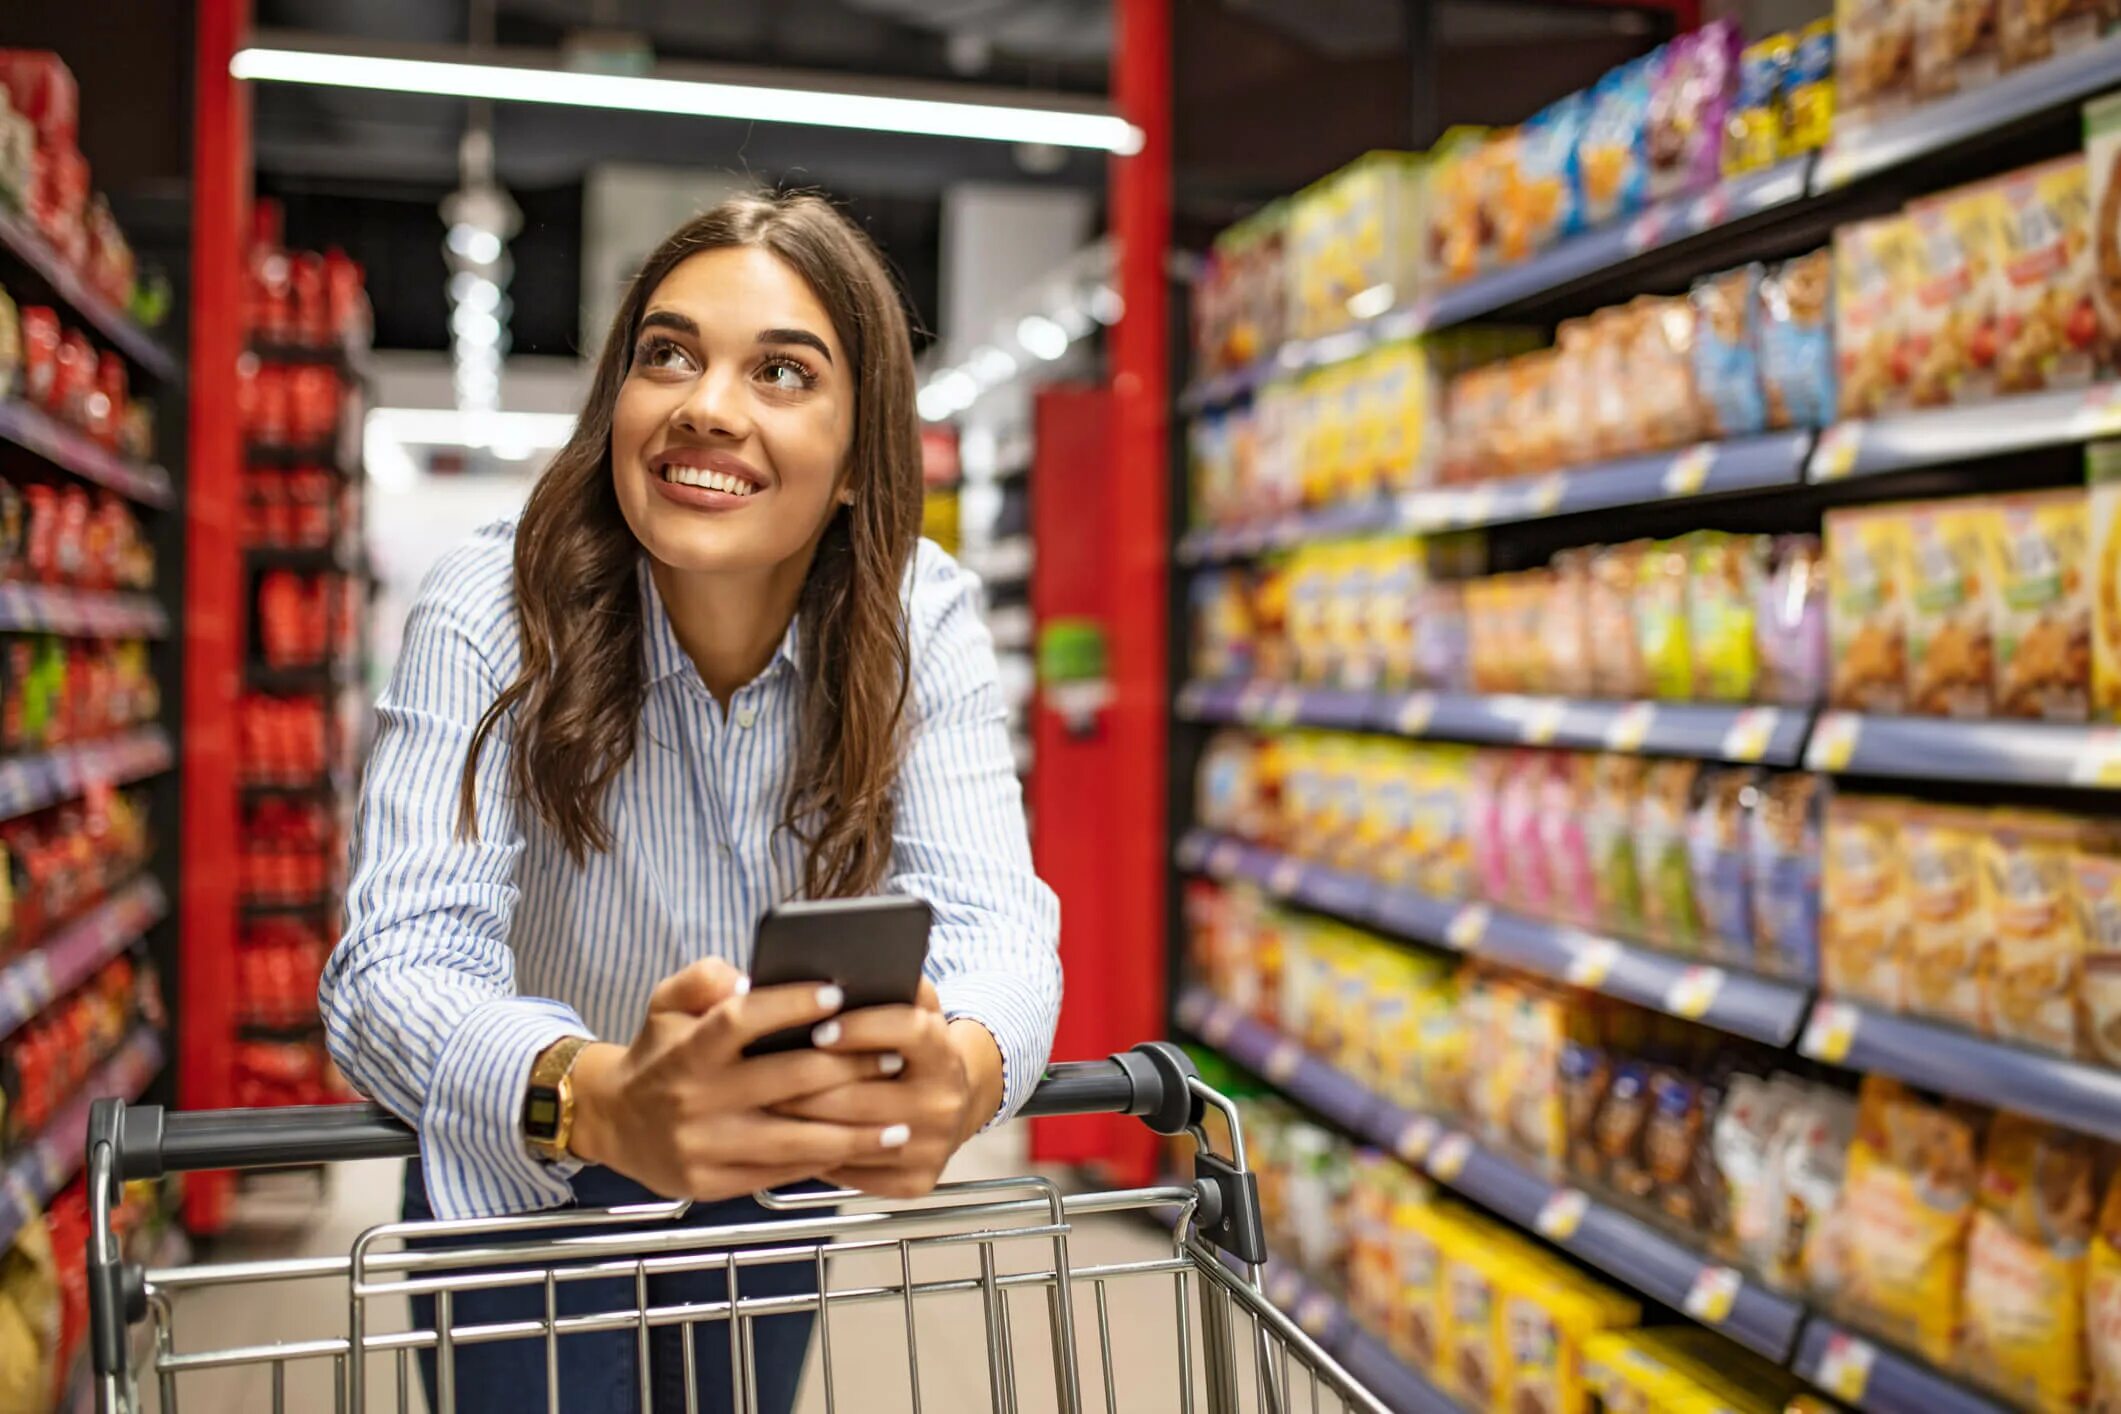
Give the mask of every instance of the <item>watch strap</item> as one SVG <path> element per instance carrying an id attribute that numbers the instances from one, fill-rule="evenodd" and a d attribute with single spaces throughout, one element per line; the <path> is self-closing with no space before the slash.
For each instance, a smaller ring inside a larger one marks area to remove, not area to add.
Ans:
<path id="1" fill-rule="evenodd" d="M 580 1053 L 591 1041 L 587 1036 L 566 1036 L 540 1053 L 526 1089 L 522 1116 L 525 1139 L 534 1151 L 550 1162 L 567 1159 L 573 1119 L 573 1091 L 570 1074 Z"/>

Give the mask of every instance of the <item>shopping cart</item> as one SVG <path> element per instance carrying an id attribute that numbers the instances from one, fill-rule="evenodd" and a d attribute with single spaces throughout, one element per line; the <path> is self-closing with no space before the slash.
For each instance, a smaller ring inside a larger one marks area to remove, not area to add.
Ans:
<path id="1" fill-rule="evenodd" d="M 431 1360 L 437 1411 L 454 1409 L 454 1359 L 464 1347 L 505 1338 L 543 1351 L 550 1409 L 558 1411 L 560 1343 L 599 1331 L 631 1334 L 645 1414 L 650 1414 L 650 1331 L 712 1324 L 730 1342 L 730 1409 L 753 1414 L 758 1396 L 751 1356 L 756 1323 L 781 1314 L 811 1314 L 825 1410 L 885 1408 L 882 1374 L 866 1359 L 857 1380 L 833 1369 L 834 1329 L 882 1317 L 896 1345 L 901 1317 L 910 1409 L 962 1409 L 965 1397 L 923 1393 L 918 1313 L 928 1318 L 932 1353 L 936 1304 L 949 1301 L 966 1315 L 944 1329 L 960 1352 L 976 1328 L 984 1337 L 986 1405 L 994 1414 L 1137 1410 L 1163 1414 L 1316 1414 L 1328 1410 L 1391 1413 L 1260 1292 L 1266 1241 L 1235 1104 L 1202 1082 L 1182 1050 L 1151 1042 L 1105 1060 L 1051 1066 L 1023 1115 L 1133 1114 L 1158 1133 L 1194 1138 L 1194 1183 L 1074 1195 L 1041 1178 L 956 1182 L 915 1203 L 888 1207 L 847 1191 L 759 1196 L 772 1209 L 818 1208 L 739 1226 L 681 1226 L 684 1202 L 480 1220 L 389 1223 L 362 1233 L 347 1256 L 147 1271 L 122 1259 L 111 1219 L 123 1183 L 175 1171 L 265 1168 L 415 1155 L 415 1137 L 375 1105 L 184 1113 L 98 1101 L 89 1126 L 91 1353 L 98 1414 L 179 1413 L 182 1388 L 220 1371 L 214 1410 L 230 1408 L 227 1380 L 248 1373 L 271 1409 L 414 1410 L 415 1360 Z M 180 1349 L 235 1287 L 293 1281 L 331 1281 L 347 1303 L 344 1329 L 312 1339 L 206 1349 Z M 1170 1257 L 1077 1265 L 1069 1250 L 1082 1218 L 1145 1213 L 1173 1221 Z M 451 1296 L 503 1286 L 543 1290 L 544 1319 L 472 1325 L 451 1316 Z M 814 1263 L 817 1290 L 797 1296 L 745 1294 L 740 1274 L 752 1265 Z M 723 1272 L 723 1300 L 660 1305 L 650 1300 L 650 1277 L 677 1272 Z M 555 1294 L 568 1282 L 616 1278 L 639 1299 L 589 1314 L 562 1314 Z M 150 1321 L 152 1380 L 144 1391 L 133 1370 L 132 1328 Z M 391 1321 L 413 1295 L 433 1296 L 431 1323 L 402 1328 Z M 687 1412 L 697 1414 L 693 1339 L 683 1339 Z M 1216 1153 L 1205 1122 L 1211 1109 L 1226 1122 L 1229 1154 Z M 1145 1338 L 1157 1369 L 1116 1368 L 1138 1362 Z M 1094 1340 L 1101 1359 L 1088 1369 L 1078 1347 Z M 1086 1378 L 1101 1383 L 1102 1404 L 1084 1394 Z M 1026 1320 L 1015 1314 L 1025 1302 L 1044 1309 Z"/>

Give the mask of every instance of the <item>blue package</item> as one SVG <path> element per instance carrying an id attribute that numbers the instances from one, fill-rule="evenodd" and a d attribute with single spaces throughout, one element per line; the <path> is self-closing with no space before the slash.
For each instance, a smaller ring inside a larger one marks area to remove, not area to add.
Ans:
<path id="1" fill-rule="evenodd" d="M 1705 773 L 1688 824 L 1687 847 L 1695 901 L 1710 942 L 1726 952 L 1750 961 L 1754 944 L 1747 819 L 1758 793 L 1761 774 L 1748 768 Z"/>
<path id="2" fill-rule="evenodd" d="M 1764 971 L 1811 982 L 1819 976 L 1820 868 L 1824 784 L 1821 778 L 1803 773 L 1774 775 L 1757 793 L 1756 803 L 1748 818 L 1755 952 Z"/>
<path id="3" fill-rule="evenodd" d="M 1713 434 L 1724 437 L 1751 435 L 1765 429 L 1767 416 L 1758 349 L 1758 294 L 1762 271 L 1757 264 L 1711 276 L 1697 283 L 1692 293 L 1696 322 L 1693 356 L 1696 386 L 1710 413 Z"/>
<path id="4" fill-rule="evenodd" d="M 1583 225 L 1596 227 L 1639 211 L 1647 201 L 1649 184 L 1648 123 L 1657 80 L 1665 61 L 1665 50 L 1661 48 L 1606 73 L 1592 90 L 1578 153 L 1577 188 L 1581 197 Z"/>
<path id="5" fill-rule="evenodd" d="M 1576 160 L 1591 107 L 1590 96 L 1577 91 L 1550 105 L 1521 126 L 1519 138 L 1519 184 L 1514 196 L 1519 208 L 1514 216 L 1523 229 L 1516 242 L 1528 256 L 1584 229 L 1583 208 Z"/>
<path id="6" fill-rule="evenodd" d="M 1837 383 L 1832 330 L 1832 251 L 1823 249 L 1784 263 L 1760 279 L 1757 334 L 1761 381 L 1769 424 L 1776 427 L 1823 427 L 1834 421 L 1837 409 Z"/>

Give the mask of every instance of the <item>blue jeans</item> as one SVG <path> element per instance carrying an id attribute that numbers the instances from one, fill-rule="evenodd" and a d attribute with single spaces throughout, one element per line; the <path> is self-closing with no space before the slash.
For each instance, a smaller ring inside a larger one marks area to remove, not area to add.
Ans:
<path id="1" fill-rule="evenodd" d="M 542 1338 L 454 1346 L 454 1414 L 514 1414 L 547 1408 L 546 1354 Z M 559 1408 L 569 1414 L 639 1414 L 636 1333 L 621 1331 L 564 1337 L 558 1343 Z M 702 1414 L 731 1414 L 730 1328 L 726 1319 L 652 1330 L 649 1372 L 657 1414 L 684 1409 L 683 1337 L 688 1330 L 694 1341 L 696 1382 Z M 813 1314 L 799 1312 L 752 1320 L 752 1366 L 759 1414 L 787 1414 L 792 1409 L 814 1322 Z M 546 1295 L 541 1281 L 526 1285 L 457 1294 L 452 1297 L 452 1327 L 544 1318 Z M 561 1316 L 632 1309 L 638 1304 L 632 1278 L 559 1283 L 556 1302 Z M 576 1206 L 596 1208 L 660 1201 L 656 1194 L 609 1170 L 588 1167 L 573 1179 Z M 742 1297 L 816 1293 L 816 1266 L 806 1261 L 744 1268 L 737 1275 Z M 652 1275 L 647 1287 L 653 1305 L 724 1301 L 728 1290 L 723 1271 Z M 682 1222 L 694 1228 L 781 1218 L 747 1198 L 693 1206 Z M 419 1162 L 407 1166 L 403 1212 L 408 1221 L 431 1218 Z M 421 1377 L 430 1409 L 436 1409 L 436 1358 L 430 1350 L 420 1356 Z M 415 1327 L 434 1329 L 435 1298 L 413 1297 Z M 614 1231 L 608 1227 L 541 1234 L 550 1237 L 580 1231 Z"/>

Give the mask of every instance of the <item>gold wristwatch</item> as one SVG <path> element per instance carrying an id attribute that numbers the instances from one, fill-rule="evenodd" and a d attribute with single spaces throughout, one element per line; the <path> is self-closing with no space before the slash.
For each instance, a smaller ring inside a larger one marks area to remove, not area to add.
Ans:
<path id="1" fill-rule="evenodd" d="M 526 1092 L 523 1110 L 523 1127 L 526 1140 L 537 1155 L 551 1163 L 572 1158 L 569 1148 L 574 1114 L 573 1067 L 581 1051 L 591 1043 L 588 1037 L 570 1036 L 557 1041 L 538 1056 Z"/>

